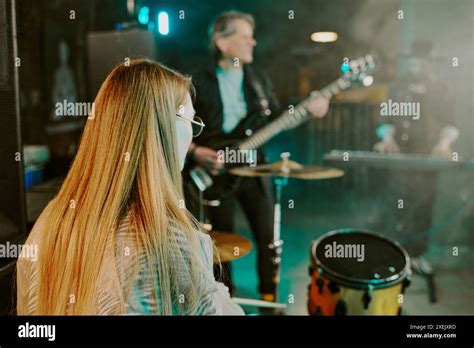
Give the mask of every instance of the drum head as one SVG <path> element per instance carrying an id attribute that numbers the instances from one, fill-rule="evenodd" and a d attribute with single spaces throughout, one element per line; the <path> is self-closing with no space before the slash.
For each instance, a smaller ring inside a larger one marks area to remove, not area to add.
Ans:
<path id="1" fill-rule="evenodd" d="M 357 288 L 366 288 L 371 285 L 375 288 L 387 287 L 400 282 L 410 274 L 409 257 L 405 250 L 397 243 L 385 237 L 370 232 L 350 229 L 331 231 L 312 243 L 311 254 L 313 266 L 320 270 L 324 276 L 345 286 Z"/>

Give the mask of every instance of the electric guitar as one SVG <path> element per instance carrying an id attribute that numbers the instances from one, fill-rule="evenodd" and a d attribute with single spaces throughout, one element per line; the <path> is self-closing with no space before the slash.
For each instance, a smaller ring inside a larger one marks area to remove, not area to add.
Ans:
<path id="1" fill-rule="evenodd" d="M 347 89 L 355 84 L 371 86 L 373 79 L 370 74 L 375 68 L 375 63 L 371 54 L 367 56 L 352 60 L 342 65 L 342 75 L 337 79 L 318 91 L 313 91 L 309 97 L 294 107 L 290 106 L 288 110 L 269 123 L 262 126 L 262 120 L 265 116 L 259 114 L 246 116 L 232 132 L 224 136 L 219 136 L 218 140 L 205 145 L 217 151 L 221 150 L 229 152 L 229 150 L 244 153 L 257 149 L 274 137 L 284 131 L 297 127 L 312 117 L 307 110 L 306 105 L 314 98 L 321 96 L 330 99 L 340 92 Z M 200 191 L 205 191 L 207 199 L 225 199 L 233 194 L 239 187 L 242 178 L 229 175 L 225 173 L 228 168 L 245 165 L 245 163 L 232 163 L 224 162 L 224 169 L 220 175 L 210 177 L 207 169 L 202 166 L 195 166 L 188 171 L 190 177 Z"/>

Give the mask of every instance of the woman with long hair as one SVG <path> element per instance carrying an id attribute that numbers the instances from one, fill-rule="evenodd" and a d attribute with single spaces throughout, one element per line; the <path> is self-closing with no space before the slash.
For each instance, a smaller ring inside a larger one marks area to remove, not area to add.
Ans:
<path id="1" fill-rule="evenodd" d="M 17 314 L 22 315 L 76 315 L 159 314 L 164 315 L 243 314 L 242 309 L 232 301 L 226 287 L 215 280 L 212 272 L 213 250 L 210 237 L 201 232 L 198 224 L 187 211 L 183 201 L 181 175 L 186 153 L 192 138 L 192 124 L 204 125 L 193 119 L 194 113 L 191 98 L 193 91 L 191 79 L 159 64 L 145 60 L 133 60 L 115 67 L 103 84 L 94 103 L 93 113 L 87 121 L 76 157 L 58 194 L 47 206 L 33 228 L 26 243 L 39 246 L 37 261 L 20 256 L 17 268 Z"/>

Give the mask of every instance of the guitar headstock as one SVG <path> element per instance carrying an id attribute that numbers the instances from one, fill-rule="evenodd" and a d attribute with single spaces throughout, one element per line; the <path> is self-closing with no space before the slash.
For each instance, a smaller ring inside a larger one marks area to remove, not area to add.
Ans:
<path id="1" fill-rule="evenodd" d="M 371 75 L 375 69 L 376 64 L 372 55 L 366 55 L 366 56 L 351 60 L 346 59 L 346 61 L 341 65 L 342 77 L 345 80 L 351 83 L 360 83 L 364 86 L 368 86 L 372 85 L 373 81 L 373 76 Z"/>

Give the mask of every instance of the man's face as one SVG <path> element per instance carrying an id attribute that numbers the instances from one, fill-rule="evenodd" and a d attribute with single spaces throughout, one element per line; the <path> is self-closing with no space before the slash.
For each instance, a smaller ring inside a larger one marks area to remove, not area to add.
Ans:
<path id="1" fill-rule="evenodd" d="M 241 63 L 248 64 L 253 62 L 253 50 L 256 45 L 256 41 L 253 37 L 253 27 L 246 21 L 241 19 L 237 19 L 232 23 L 236 31 L 236 32 L 230 36 L 218 39 L 216 42 L 217 46 L 223 54 L 225 56 L 232 59 L 238 58 Z"/>

